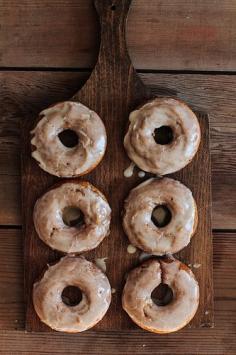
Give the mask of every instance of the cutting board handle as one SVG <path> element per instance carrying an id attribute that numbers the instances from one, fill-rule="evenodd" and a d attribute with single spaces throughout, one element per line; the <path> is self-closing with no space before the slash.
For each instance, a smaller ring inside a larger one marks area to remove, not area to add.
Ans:
<path id="1" fill-rule="evenodd" d="M 113 11 L 114 17 L 119 17 L 119 18 L 123 17 L 125 19 L 127 16 L 132 0 L 94 0 L 94 4 L 97 11 L 100 17 L 105 16 Z"/>
<path id="2" fill-rule="evenodd" d="M 97 64 L 95 69 L 97 70 L 101 62 L 103 66 L 109 60 L 109 66 L 117 67 L 117 62 L 120 61 L 124 67 L 124 62 L 130 66 L 131 62 L 128 52 L 126 44 L 126 22 L 130 6 L 132 0 L 94 0 L 94 4 L 98 14 L 100 22 L 100 49 Z"/>
<path id="3" fill-rule="evenodd" d="M 116 90 L 121 90 L 130 96 L 126 99 L 139 104 L 142 102 L 144 97 L 146 98 L 150 97 L 149 91 L 140 79 L 133 66 L 130 59 L 126 44 L 126 22 L 130 6 L 132 0 L 94 0 L 94 4 L 98 14 L 100 23 L 100 47 L 97 62 L 89 78 L 82 88 L 73 96 L 73 100 L 81 102 L 89 106 L 91 101 L 88 97 L 89 97 L 88 93 L 92 93 L 97 96 L 101 92 L 105 101 L 110 97 L 111 93 L 110 91 L 108 96 L 105 94 L 109 87 L 116 88 Z M 136 96 L 136 100 L 130 98 L 135 95 Z M 117 97 L 117 92 L 115 96 Z"/>

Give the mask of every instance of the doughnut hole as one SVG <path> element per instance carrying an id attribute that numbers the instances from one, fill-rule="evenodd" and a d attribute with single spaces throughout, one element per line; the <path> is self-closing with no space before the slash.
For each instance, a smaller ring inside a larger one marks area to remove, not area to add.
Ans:
<path id="1" fill-rule="evenodd" d="M 152 301 L 158 306 L 165 306 L 169 304 L 170 304 L 173 299 L 173 291 L 167 284 L 161 283 L 152 291 L 151 295 Z"/>
<path id="2" fill-rule="evenodd" d="M 64 304 L 71 307 L 76 306 L 81 302 L 83 296 L 82 292 L 79 287 L 73 286 L 67 286 L 67 288 L 66 286 L 62 292 L 61 297 L 61 298 Z"/>
<path id="3" fill-rule="evenodd" d="M 68 206 L 64 208 L 62 212 L 62 219 L 64 224 L 69 227 L 74 227 L 78 228 L 84 225 L 84 215 L 82 211 L 78 208 L 73 206 Z"/>
<path id="4" fill-rule="evenodd" d="M 159 205 L 155 207 L 152 212 L 151 219 L 155 226 L 159 228 L 160 228 L 164 227 L 170 223 L 172 216 L 171 212 L 167 206 L 165 205 Z"/>
<path id="5" fill-rule="evenodd" d="M 162 126 L 160 127 L 155 129 L 153 135 L 156 143 L 160 145 L 166 145 L 170 144 L 173 140 L 173 131 L 171 127 L 167 126 Z"/>
<path id="6" fill-rule="evenodd" d="M 61 142 L 65 147 L 69 148 L 73 148 L 78 145 L 79 141 L 79 138 L 75 131 L 74 131 L 70 129 L 65 129 L 67 130 L 64 130 L 58 134 L 58 137 Z"/>

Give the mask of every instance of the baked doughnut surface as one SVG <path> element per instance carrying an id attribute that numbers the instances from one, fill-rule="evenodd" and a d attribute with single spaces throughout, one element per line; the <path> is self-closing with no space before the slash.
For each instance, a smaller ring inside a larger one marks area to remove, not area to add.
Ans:
<path id="1" fill-rule="evenodd" d="M 73 177 L 85 174 L 94 169 L 99 163 L 103 157 L 105 152 L 107 140 L 104 124 L 98 115 L 82 104 L 74 102 L 66 101 L 57 104 L 42 111 L 38 117 L 42 117 L 32 132 L 33 136 L 31 142 L 35 149 L 32 153 L 32 157 L 36 159 L 42 169 L 51 174 L 60 177 Z M 75 145 L 69 147 L 64 145 L 60 139 L 60 134 L 66 131 L 72 131 L 76 138 Z"/>
<path id="2" fill-rule="evenodd" d="M 187 266 L 175 259 L 152 259 L 145 262 L 130 272 L 127 279 L 123 292 L 122 300 L 123 308 L 137 325 L 146 330 L 157 333 L 168 333 L 176 331 L 184 327 L 194 316 L 197 310 L 199 302 L 199 286 L 192 272 Z M 174 294 L 171 302 L 164 306 L 159 306 L 152 300 L 152 293 L 161 283 L 169 286 Z"/>
<path id="3" fill-rule="evenodd" d="M 72 333 L 81 332 L 86 330 L 92 327 L 100 321 L 108 310 L 111 300 L 111 288 L 108 280 L 105 274 L 97 267 L 92 263 L 81 257 L 76 257 L 66 256 L 60 260 L 57 264 L 50 266 L 43 276 L 41 280 L 35 283 L 33 289 L 33 302 L 35 310 L 42 322 L 46 324 L 54 330 Z M 82 293 L 82 300 L 77 306 L 67 306 L 62 300 L 62 291 L 69 286 L 74 286 L 79 288 Z"/>
<path id="4" fill-rule="evenodd" d="M 156 98 L 131 113 L 129 118 L 130 122 L 128 130 L 124 139 L 124 145 L 129 158 L 141 169 L 147 172 L 161 175 L 170 174 L 183 168 L 192 160 L 198 149 L 200 141 L 200 129 L 197 117 L 189 107 L 181 101 L 171 98 Z M 170 130 L 171 137 L 168 143 L 158 142 L 158 132 L 164 128 Z"/>
<path id="5" fill-rule="evenodd" d="M 191 192 L 185 185 L 176 180 L 168 178 L 156 179 L 158 178 L 151 178 L 131 190 L 128 197 L 125 202 L 124 208 L 123 223 L 124 230 L 132 244 L 148 253 L 159 255 L 163 255 L 169 253 L 175 253 L 181 250 L 190 242 L 191 238 L 195 231 L 197 224 L 197 207 Z M 171 215 L 171 218 L 168 224 L 162 227 L 158 227 L 153 221 L 153 212 L 159 206 L 167 208 Z"/>
<path id="6" fill-rule="evenodd" d="M 79 253 L 96 248 L 101 241 L 109 234 L 109 230 L 111 215 L 111 209 L 106 199 L 102 193 L 90 183 L 83 181 L 72 180 L 72 181 L 59 184 L 53 187 L 40 198 L 36 202 L 33 213 L 34 225 L 37 233 L 42 240 L 53 249 L 68 253 Z M 63 219 L 64 211 L 69 208 L 77 208 L 83 216 L 82 224 L 73 226 L 67 225 Z"/>

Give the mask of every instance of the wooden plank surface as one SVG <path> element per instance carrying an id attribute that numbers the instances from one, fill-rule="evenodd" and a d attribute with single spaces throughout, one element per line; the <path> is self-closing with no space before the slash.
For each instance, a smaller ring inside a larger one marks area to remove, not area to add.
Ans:
<path id="1" fill-rule="evenodd" d="M 152 334 L 143 331 L 105 332 L 99 332 L 89 331 L 79 335 L 51 334 L 26 334 L 22 331 L 24 327 L 23 277 L 23 243 L 21 231 L 12 229 L 8 230 L 0 230 L 0 327 L 8 330 L 0 333 L 0 353 L 5 355 L 12 354 L 31 354 L 35 353 L 42 354 L 99 354 L 126 354 L 155 354 L 159 353 L 168 354 L 235 354 L 236 346 L 235 332 L 236 326 L 236 314 L 235 310 L 236 294 L 235 274 L 236 262 L 236 233 L 214 233 L 214 274 L 215 296 L 215 328 L 211 329 L 184 329 L 177 333 L 164 336 Z"/>
<path id="2" fill-rule="evenodd" d="M 133 0 L 128 22 L 127 33 L 128 48 L 135 67 L 140 69 L 209 70 L 236 70 L 236 28 L 235 24 L 236 10 L 236 0 L 149 0 L 147 5 L 147 0 Z M 95 65 L 98 48 L 98 24 L 91 0 L 25 0 L 21 1 L 13 0 L 1 0 L 0 7 L 1 34 L 0 41 L 0 66 L 7 67 L 48 67 L 87 68 Z"/>
<path id="3" fill-rule="evenodd" d="M 236 165 L 235 161 L 236 139 L 236 122 L 235 118 L 236 106 L 236 77 L 231 75 L 216 75 L 182 74 L 178 75 L 164 74 L 140 74 L 145 83 L 151 87 L 155 93 L 156 88 L 165 95 L 176 95 L 188 103 L 197 111 L 209 113 L 211 129 L 212 175 L 213 199 L 213 229 L 236 229 Z M 62 72 L 58 73 L 46 72 L 5 72 L 0 74 L 0 109 L 1 113 L 0 128 L 0 184 L 2 193 L 0 195 L 0 224 L 21 225 L 20 189 L 19 136 L 19 122 L 21 118 L 30 113 L 35 117 L 40 110 L 55 102 L 67 99 L 74 94 L 78 85 L 82 85 L 88 76 L 88 73 L 80 73 Z"/>
<path id="4" fill-rule="evenodd" d="M 0 229 L 0 328 L 10 329 L 0 333 L 0 353 L 5 355 L 20 354 L 104 354 L 160 354 L 236 354 L 236 315 L 235 310 L 236 292 L 235 285 L 236 235 L 232 233 L 214 233 L 215 329 L 187 329 L 164 337 L 142 332 L 88 332 L 74 336 L 57 334 L 25 334 L 21 331 L 24 327 L 24 311 L 22 277 L 22 263 L 23 253 L 21 231 Z M 128 26 L 127 36 L 130 54 L 135 65 L 138 69 L 203 70 L 234 71 L 236 67 L 235 15 L 236 5 L 235 0 L 188 0 L 150 0 L 147 7 L 147 0 L 133 0 Z M 13 0 L 0 0 L 0 67 L 47 67 L 88 68 L 94 66 L 98 49 L 98 29 L 97 20 L 90 0 L 24 0 L 20 2 Z M 162 90 L 164 94 L 177 94 L 197 110 L 210 113 L 212 145 L 213 199 L 213 228 L 218 229 L 236 229 L 236 166 L 235 162 L 236 140 L 235 114 L 236 110 L 236 77 L 228 75 L 194 75 L 142 74 L 145 82 Z M 86 73 L 16 72 L 1 72 L 0 77 L 0 216 L 0 225 L 21 225 L 20 191 L 19 136 L 19 119 L 31 111 L 33 115 L 49 104 L 68 98 L 84 80 Z"/>

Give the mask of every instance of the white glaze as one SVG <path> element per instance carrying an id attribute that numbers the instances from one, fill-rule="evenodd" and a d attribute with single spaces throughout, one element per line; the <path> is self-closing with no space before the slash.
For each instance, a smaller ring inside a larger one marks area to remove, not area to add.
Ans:
<path id="1" fill-rule="evenodd" d="M 31 142 L 35 149 L 32 153 L 32 157 L 36 159 L 42 169 L 53 175 L 61 177 L 69 177 L 82 175 L 93 169 L 101 160 L 105 152 L 107 139 L 104 125 L 99 116 L 88 108 L 82 104 L 68 101 L 57 104 L 45 110 L 40 113 L 41 119 L 35 128 L 32 132 L 33 136 Z M 73 148 L 68 148 L 63 145 L 58 137 L 59 133 L 66 129 L 70 129 L 76 132 L 79 138 L 79 144 Z"/>
<path id="2" fill-rule="evenodd" d="M 33 217 L 35 228 L 40 238 L 48 245 L 52 248 L 67 253 L 79 253 L 96 248 L 99 244 L 109 232 L 111 214 L 111 210 L 108 203 L 103 195 L 92 185 L 87 182 L 67 182 L 62 184 L 58 187 L 53 188 L 42 196 L 36 203 L 34 208 Z M 84 224 L 80 227 L 70 227 L 64 224 L 62 217 L 63 208 L 72 206 L 78 208 L 84 213 Z"/>
<path id="3" fill-rule="evenodd" d="M 177 260 L 171 260 L 167 259 L 161 260 L 153 259 L 144 262 L 142 265 L 136 268 L 129 273 L 124 289 L 122 299 L 123 308 L 127 312 L 134 322 L 144 329 L 158 333 L 168 333 L 176 331 L 180 329 L 190 322 L 197 310 L 199 302 L 199 286 L 192 272 L 183 264 Z M 151 297 L 152 291 L 161 283 L 167 284 L 173 290 L 173 299 L 167 306 L 157 306 L 153 301 Z"/>
<path id="4" fill-rule="evenodd" d="M 106 272 L 106 260 L 109 258 L 105 257 L 103 258 L 97 258 L 94 260 L 96 265 L 97 265 L 97 267 L 101 269 L 105 274 Z"/>
<path id="5" fill-rule="evenodd" d="M 200 127 L 196 116 L 188 106 L 182 102 L 178 100 L 170 98 L 157 98 L 146 104 L 139 109 L 130 113 L 130 123 L 129 128 L 124 140 L 124 145 L 130 159 L 142 170 L 156 174 L 165 175 L 179 170 L 186 166 L 193 158 L 198 149 L 200 138 Z M 170 126 L 174 135 L 174 139 L 170 144 L 164 145 L 157 144 L 154 139 L 154 130 L 162 126 Z"/>
<path id="6" fill-rule="evenodd" d="M 124 170 L 124 176 L 127 178 L 132 177 L 134 171 L 135 165 L 132 161 L 129 166 L 129 167 Z"/>
<path id="7" fill-rule="evenodd" d="M 194 265 L 193 263 L 193 268 L 196 268 L 197 269 L 201 267 L 201 264 L 197 263 L 195 263 Z"/>
<path id="8" fill-rule="evenodd" d="M 33 293 L 33 301 L 35 309 L 41 321 L 53 329 L 59 331 L 75 333 L 84 331 L 92 327 L 102 319 L 109 307 L 111 299 L 111 288 L 108 280 L 104 273 L 92 263 L 81 257 L 76 257 L 66 256 L 60 260 L 57 264 L 49 267 L 40 281 L 34 284 Z M 82 300 L 77 306 L 68 306 L 63 303 L 61 296 L 63 290 L 68 286 L 74 286 L 79 287 L 82 292 Z"/>
<path id="9" fill-rule="evenodd" d="M 131 244 L 149 253 L 159 255 L 170 253 L 176 253 L 187 245 L 190 241 L 192 235 L 196 227 L 197 215 L 196 205 L 194 199 L 190 190 L 178 181 L 168 178 L 158 179 L 152 178 L 142 183 L 131 191 L 125 203 L 124 210 L 123 225 L 125 232 L 130 240 Z M 172 216 L 170 223 L 161 228 L 156 227 L 151 219 L 153 209 L 159 205 L 166 205 L 171 212 Z"/>
<path id="10" fill-rule="evenodd" d="M 136 253 L 137 249 L 136 247 L 130 244 L 129 244 L 127 248 L 127 252 L 130 254 L 132 254 Z"/>

